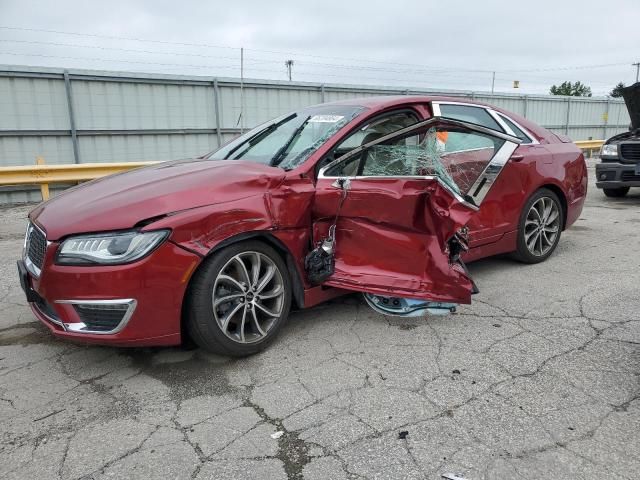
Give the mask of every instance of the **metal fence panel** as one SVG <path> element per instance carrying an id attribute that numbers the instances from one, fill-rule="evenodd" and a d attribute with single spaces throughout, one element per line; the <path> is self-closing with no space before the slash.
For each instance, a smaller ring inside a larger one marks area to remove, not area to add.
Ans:
<path id="1" fill-rule="evenodd" d="M 36 156 L 45 155 L 47 163 L 56 164 L 73 163 L 73 151 L 70 137 L 57 135 L 49 135 L 45 136 L 10 136 L 4 137 L 0 136 L 0 166 L 10 166 L 30 164 L 34 164 Z"/>
<path id="2" fill-rule="evenodd" d="M 548 127 L 561 126 L 566 123 L 566 114 L 567 102 L 562 100 L 545 100 L 538 97 L 529 99 L 527 107 L 527 118 L 537 123 Z"/>
<path id="3" fill-rule="evenodd" d="M 215 124 L 212 89 L 205 86 L 124 83 L 120 82 L 73 81 L 73 102 L 77 130 L 100 129 L 129 130 L 134 129 L 173 129 L 214 128 Z"/>
<path id="4" fill-rule="evenodd" d="M 569 135 L 573 140 L 605 139 L 628 128 L 629 117 L 621 99 L 555 97 L 546 95 L 528 95 L 447 90 L 437 90 L 379 86 L 365 86 L 258 80 L 246 80 L 241 91 L 239 79 L 78 70 L 65 71 L 61 69 L 33 67 L 0 66 L 0 166 L 34 163 L 37 155 L 43 155 L 48 163 L 108 162 L 173 159 L 202 154 L 233 138 L 242 126 L 247 129 L 284 113 L 313 104 L 382 95 L 445 95 L 473 99 L 498 106 L 522 115 L 555 132 Z M 19 198 L 19 192 L 0 192 L 0 203 Z M 245 119 L 240 118 L 242 104 Z M 32 198 L 28 192 L 24 198 Z"/>
<path id="5" fill-rule="evenodd" d="M 66 130 L 70 127 L 63 79 L 4 77 L 0 77 L 0 130 Z"/>
<path id="6" fill-rule="evenodd" d="M 79 137 L 80 154 L 86 162 L 96 162 L 100 163 L 138 161 L 159 161 L 199 156 L 211 150 L 216 141 L 214 134 L 196 134 L 182 135 L 175 134 L 171 135 L 102 135 Z"/>

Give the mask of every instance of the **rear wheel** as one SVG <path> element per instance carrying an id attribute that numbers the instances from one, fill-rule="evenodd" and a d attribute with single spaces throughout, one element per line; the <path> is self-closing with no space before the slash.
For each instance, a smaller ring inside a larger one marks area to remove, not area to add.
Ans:
<path id="1" fill-rule="evenodd" d="M 287 320 L 291 302 L 291 286 L 285 263 L 274 249 L 259 241 L 246 241 L 227 247 L 208 259 L 193 279 L 189 294 L 186 323 L 189 334 L 200 347 L 216 353 L 237 356 L 247 356 L 264 349 L 275 337 Z"/>
<path id="2" fill-rule="evenodd" d="M 558 197 L 553 191 L 543 188 L 535 192 L 526 203 L 521 214 L 518 231 L 516 259 L 525 263 L 538 263 L 544 261 L 553 253 L 559 241 L 564 220 L 562 206 Z"/>
<path id="3" fill-rule="evenodd" d="M 613 198 L 619 198 L 623 197 L 629 192 L 630 188 L 631 187 L 621 187 L 619 188 L 603 188 L 603 193 L 604 191 L 605 196 Z"/>

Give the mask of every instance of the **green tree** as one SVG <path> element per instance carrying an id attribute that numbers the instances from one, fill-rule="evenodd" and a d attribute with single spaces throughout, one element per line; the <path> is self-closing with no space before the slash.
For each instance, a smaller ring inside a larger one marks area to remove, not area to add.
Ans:
<path id="1" fill-rule="evenodd" d="M 611 90 L 610 95 L 612 97 L 621 97 L 622 95 L 622 89 L 625 88 L 625 84 L 622 82 L 620 82 Z"/>
<path id="2" fill-rule="evenodd" d="M 550 87 L 550 93 L 553 95 L 577 96 L 588 97 L 592 96 L 591 88 L 584 84 L 582 84 L 579 80 L 574 83 L 570 81 L 566 81 L 558 86 L 554 85 Z"/>

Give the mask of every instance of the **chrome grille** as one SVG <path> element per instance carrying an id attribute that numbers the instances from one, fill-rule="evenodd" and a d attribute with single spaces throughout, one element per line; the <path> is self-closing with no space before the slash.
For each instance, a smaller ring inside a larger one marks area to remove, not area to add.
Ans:
<path id="1" fill-rule="evenodd" d="M 28 227 L 25 249 L 25 257 L 37 270 L 38 275 L 44 263 L 47 245 L 45 234 L 38 228 L 31 223 Z"/>

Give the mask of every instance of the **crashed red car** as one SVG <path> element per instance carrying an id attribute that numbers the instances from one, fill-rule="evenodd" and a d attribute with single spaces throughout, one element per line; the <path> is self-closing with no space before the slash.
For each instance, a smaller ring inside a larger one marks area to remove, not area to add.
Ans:
<path id="1" fill-rule="evenodd" d="M 470 301 L 476 287 L 462 262 L 510 251 L 529 264 L 544 260 L 554 251 L 562 232 L 580 216 L 587 189 L 586 165 L 579 149 L 565 139 L 511 112 L 454 98 L 402 96 L 362 99 L 308 107 L 265 123 L 203 158 L 167 162 L 98 180 L 76 187 L 38 206 L 30 213 L 23 258 L 18 264 L 21 282 L 36 316 L 58 337 L 80 341 L 127 346 L 180 344 L 187 336 L 204 348 L 224 354 L 247 355 L 264 348 L 284 325 L 291 307 L 306 308 L 350 291 L 363 292 L 368 305 L 386 315 L 442 314 Z"/>

